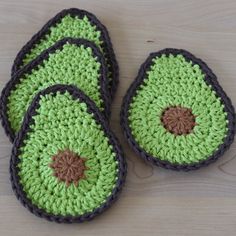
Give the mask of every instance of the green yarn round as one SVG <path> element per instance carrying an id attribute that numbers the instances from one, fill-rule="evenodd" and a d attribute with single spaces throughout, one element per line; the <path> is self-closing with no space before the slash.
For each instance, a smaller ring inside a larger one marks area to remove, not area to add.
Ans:
<path id="1" fill-rule="evenodd" d="M 169 56 L 164 55 L 153 59 L 153 63 L 142 84 L 138 89 L 130 105 L 129 112 L 129 125 L 134 138 L 141 148 L 154 157 L 175 164 L 190 164 L 197 163 L 206 159 L 216 151 L 221 143 L 222 144 L 227 132 L 227 115 L 224 111 L 224 106 L 219 98 L 209 85 L 204 82 L 204 74 L 198 65 L 188 61 L 181 55 L 174 56 L 170 54 Z M 196 125 L 191 133 L 187 135 L 181 135 L 177 136 L 167 131 L 162 124 L 161 117 L 164 110 L 171 106 L 180 106 L 192 109 L 192 113 L 196 116 Z"/>
<path id="2" fill-rule="evenodd" d="M 31 71 L 31 73 L 23 75 L 21 80 L 11 92 L 9 97 L 7 106 L 8 110 L 7 112 L 11 127 L 16 132 L 19 130 L 25 113 L 28 107 L 37 93 L 42 90 L 50 86 L 57 84 L 63 84 L 74 85 L 78 87 L 95 102 L 99 109 L 103 111 L 103 101 L 100 92 L 100 83 L 99 79 L 100 75 L 100 69 L 101 65 L 94 56 L 91 48 L 82 45 L 78 46 L 74 44 L 66 43 L 62 48 L 57 50 L 53 53 L 40 65 Z"/>
<path id="3" fill-rule="evenodd" d="M 92 114 L 88 113 L 86 104 L 73 99 L 67 91 L 65 94 L 58 93 L 54 96 L 50 94 L 42 97 L 40 101 L 40 105 L 35 116 L 33 116 L 34 124 L 31 125 L 31 131 L 27 133 L 24 141 L 24 145 L 20 147 L 19 164 L 18 163 L 20 181 L 27 196 L 37 207 L 44 210 L 49 213 L 56 215 L 69 216 L 67 215 L 76 216 L 91 212 L 102 205 L 111 194 L 116 184 L 118 173 L 118 164 L 115 158 L 116 154 L 114 153 L 113 148 L 109 143 L 109 140 L 99 124 L 97 124 Z M 80 180 L 78 186 L 71 184 L 67 187 L 65 183 L 58 180 L 53 174 L 53 170 L 49 166 L 52 161 L 51 157 L 56 154 L 60 150 L 64 150 L 68 149 L 87 159 L 85 164 L 88 168 L 85 172 L 86 178 Z"/>

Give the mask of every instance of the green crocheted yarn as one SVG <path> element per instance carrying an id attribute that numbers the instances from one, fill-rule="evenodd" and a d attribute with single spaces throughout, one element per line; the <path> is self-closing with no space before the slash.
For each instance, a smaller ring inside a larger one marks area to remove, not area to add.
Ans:
<path id="1" fill-rule="evenodd" d="M 99 49 L 103 52 L 103 48 L 102 47 L 103 41 L 100 40 L 101 32 L 95 28 L 97 27 L 93 25 L 92 25 L 87 16 L 85 16 L 81 19 L 77 16 L 73 16 L 73 17 L 68 14 L 62 18 L 60 22 L 50 28 L 50 33 L 46 35 L 45 39 L 42 39 L 40 43 L 36 45 L 35 46 L 26 56 L 23 60 L 23 65 L 27 64 L 34 59 L 41 53 L 46 49 L 50 47 L 58 41 L 66 37 L 77 38 L 83 38 L 93 42 L 97 45 Z M 107 67 L 110 68 L 110 66 L 108 62 L 107 55 L 104 54 L 105 59 L 107 64 Z M 109 71 L 109 80 L 111 80 L 111 74 Z"/>
<path id="2" fill-rule="evenodd" d="M 67 15 L 61 19 L 61 22 L 57 24 L 57 25 L 50 28 L 50 33 L 46 35 L 45 39 L 42 39 L 40 43 L 35 46 L 26 56 L 23 61 L 24 65 L 27 64 L 34 59 L 39 55 L 46 49 L 50 47 L 58 41 L 66 37 L 77 38 L 83 38 L 89 40 L 93 42 L 99 47 L 100 47 L 102 43 L 99 38 L 100 38 L 101 32 L 96 30 L 96 26 L 92 26 L 90 22 L 86 16 L 85 15 L 83 19 L 81 19 L 77 17 L 72 17 L 69 15 Z"/>
<path id="3" fill-rule="evenodd" d="M 175 55 L 170 54 L 154 58 L 153 63 L 142 84 L 139 88 L 130 105 L 129 112 L 129 125 L 134 138 L 141 148 L 154 157 L 171 163 L 180 165 L 197 163 L 206 159 L 215 152 L 223 141 L 227 133 L 227 125 L 228 121 L 224 110 L 224 106 L 216 95 L 215 91 L 211 89 L 211 86 L 206 84 L 204 78 L 204 74 L 198 65 L 186 60 L 183 55 Z M 195 119 L 196 124 L 191 132 L 186 135 L 176 135 L 170 132 L 164 127 L 161 119 L 163 112 L 166 108 L 178 106 L 191 109 Z"/>
<path id="4" fill-rule="evenodd" d="M 57 84 L 63 84 L 74 85 L 78 87 L 96 103 L 97 107 L 103 110 L 103 103 L 100 92 L 100 84 L 99 80 L 100 76 L 100 70 L 101 64 L 93 54 L 92 49 L 83 45 L 78 45 L 67 43 L 62 47 L 49 55 L 48 59 L 45 59 L 42 64 L 41 64 L 29 73 L 23 75 L 20 81 L 12 91 L 8 98 L 7 111 L 9 121 L 12 129 L 16 132 L 19 130 L 25 113 L 35 95 L 40 91 L 50 86 Z"/>
<path id="5" fill-rule="evenodd" d="M 88 113 L 86 104 L 78 100 L 74 100 L 68 92 L 62 94 L 59 91 L 56 95 L 48 94 L 41 97 L 37 114 L 33 116 L 34 123 L 30 125 L 30 130 L 25 137 L 23 146 L 20 147 L 19 162 L 18 167 L 19 169 L 18 174 L 24 191 L 33 204 L 51 214 L 65 216 L 76 216 L 91 212 L 103 204 L 111 194 L 115 186 L 118 175 L 118 164 L 113 148 L 109 143 L 109 139 L 95 119 L 93 114 Z M 59 181 L 57 177 L 53 176 L 53 171 L 50 165 L 52 161 L 52 156 L 56 154 L 60 150 L 64 150 L 68 149 L 76 153 L 80 156 L 86 158 L 85 164 L 87 168 L 85 172 L 85 178 L 80 180 L 77 186 L 72 182 L 68 187 L 63 181 Z"/>

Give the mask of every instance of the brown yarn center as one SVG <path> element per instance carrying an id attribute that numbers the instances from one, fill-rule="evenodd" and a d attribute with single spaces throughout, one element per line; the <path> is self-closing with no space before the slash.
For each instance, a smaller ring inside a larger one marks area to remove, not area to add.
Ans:
<path id="1" fill-rule="evenodd" d="M 196 124 L 195 121 L 195 117 L 192 113 L 192 110 L 188 108 L 186 108 L 179 106 L 175 106 L 173 107 L 169 107 L 165 109 L 162 115 L 161 120 L 165 128 L 170 132 L 176 135 L 185 135 L 191 133 Z"/>
<path id="2" fill-rule="evenodd" d="M 56 155 L 52 156 L 52 162 L 50 165 L 54 172 L 53 175 L 57 177 L 59 181 L 63 181 L 65 182 L 67 187 L 72 183 L 74 183 L 76 187 L 77 185 L 80 180 L 85 178 L 85 174 L 84 173 L 86 169 L 88 169 L 85 165 L 86 158 L 81 158 L 81 157 L 75 153 L 67 149 L 68 150 L 59 151 Z"/>

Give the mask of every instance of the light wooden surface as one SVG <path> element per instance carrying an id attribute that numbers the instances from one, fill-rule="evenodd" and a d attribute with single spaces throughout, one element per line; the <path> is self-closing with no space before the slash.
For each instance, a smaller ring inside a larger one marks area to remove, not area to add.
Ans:
<path id="1" fill-rule="evenodd" d="M 126 184 L 120 198 L 115 205 L 106 212 L 89 223 L 77 225 L 60 225 L 48 222 L 29 213 L 16 199 L 11 189 L 8 170 L 11 145 L 0 127 L 0 235 L 9 236 L 38 235 L 43 236 L 50 235 L 93 235 L 136 236 L 143 235 L 180 236 L 196 235 L 207 236 L 236 235 L 236 144 L 234 143 L 229 151 L 220 160 L 208 167 L 191 173 L 178 173 L 157 168 L 145 163 L 134 154 L 124 140 L 119 123 L 119 114 L 121 101 L 128 87 L 136 75 L 139 67 L 151 51 L 156 51 L 166 47 L 184 48 L 206 61 L 217 75 L 221 84 L 236 106 L 236 1 L 217 1 L 203 0 L 193 1 L 148 0 L 138 1 L 122 0 L 118 1 L 60 0 L 0 0 L 0 90 L 10 78 L 10 70 L 14 57 L 23 44 L 49 19 L 64 8 L 74 7 L 83 8 L 92 12 L 106 25 L 109 30 L 120 67 L 120 84 L 112 109 L 112 128 L 119 138 L 124 148 L 128 163 L 128 174 Z"/>

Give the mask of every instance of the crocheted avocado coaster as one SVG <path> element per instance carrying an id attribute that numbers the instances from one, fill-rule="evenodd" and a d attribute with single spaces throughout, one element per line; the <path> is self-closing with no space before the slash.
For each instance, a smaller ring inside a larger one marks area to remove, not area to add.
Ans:
<path id="1" fill-rule="evenodd" d="M 15 74 L 3 90 L 0 101 L 0 112 L 4 128 L 11 141 L 13 141 L 15 134 L 20 128 L 25 113 L 32 100 L 37 93 L 43 89 L 56 84 L 70 84 L 78 87 L 95 102 L 98 108 L 108 117 L 109 113 L 110 100 L 107 88 L 107 72 L 103 56 L 97 47 L 93 43 L 83 39 L 77 39 L 65 38 L 54 45 L 42 53 L 34 60 L 29 63 Z"/>
<path id="2" fill-rule="evenodd" d="M 18 69 L 27 64 L 34 59 L 44 50 L 50 47 L 59 40 L 63 39 L 65 37 L 79 38 L 83 38 L 93 42 L 100 48 L 105 58 L 106 62 L 106 66 L 109 72 L 109 86 L 111 95 L 113 96 L 116 90 L 118 82 L 118 65 L 115 56 L 110 38 L 107 30 L 105 26 L 92 14 L 84 10 L 72 8 L 63 10 L 45 24 L 40 31 L 33 36 L 29 42 L 28 41 L 19 52 L 14 62 L 12 69 L 12 74 L 14 74 Z"/>
<path id="3" fill-rule="evenodd" d="M 155 165 L 170 169 L 186 171 L 196 169 L 209 164 L 221 156 L 229 147 L 233 141 L 235 132 L 235 112 L 230 100 L 225 93 L 219 84 L 216 77 L 210 69 L 205 63 L 188 52 L 184 50 L 172 49 L 166 49 L 151 54 L 140 68 L 138 76 L 129 89 L 124 99 L 121 114 L 121 124 L 124 130 L 125 135 L 133 149 L 143 158 L 149 161 Z"/>
<path id="4" fill-rule="evenodd" d="M 90 220 L 102 212 L 110 206 L 117 197 L 121 189 L 125 179 L 126 169 L 126 165 L 121 148 L 116 138 L 110 130 L 106 121 L 103 116 L 92 101 L 80 90 L 73 86 L 59 85 L 55 85 L 40 92 L 34 99 L 27 112 L 22 126 L 14 141 L 10 167 L 11 180 L 13 189 L 17 197 L 26 208 L 36 215 L 59 223 L 64 223 L 81 222 Z"/>

